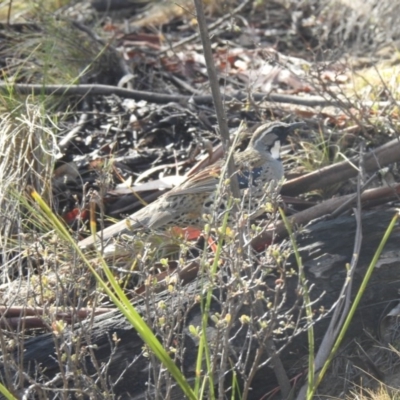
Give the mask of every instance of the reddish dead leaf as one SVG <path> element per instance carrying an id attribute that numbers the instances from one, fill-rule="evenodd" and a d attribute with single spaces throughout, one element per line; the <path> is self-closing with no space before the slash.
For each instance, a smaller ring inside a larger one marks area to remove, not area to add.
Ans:
<path id="1" fill-rule="evenodd" d="M 159 45 L 161 44 L 162 36 L 158 34 L 135 33 L 134 33 L 127 33 L 129 34 L 125 34 L 119 38 L 119 40 L 124 41 L 128 43 L 132 43 L 139 42 L 147 43 L 160 46 Z"/>
<path id="2" fill-rule="evenodd" d="M 346 74 L 342 73 L 338 73 L 337 71 L 333 71 L 327 70 L 323 72 L 322 71 L 321 78 L 324 80 L 329 82 L 338 83 L 343 83 L 347 82 L 349 78 Z"/>
<path id="3" fill-rule="evenodd" d="M 189 56 L 182 59 L 177 57 L 170 58 L 166 57 L 162 58 L 161 61 L 164 67 L 167 71 L 171 73 L 178 74 L 191 80 L 196 77 L 198 69 L 195 59 Z"/>
<path id="4" fill-rule="evenodd" d="M 159 51 L 161 47 L 159 43 L 152 43 L 151 41 L 141 40 L 125 40 L 123 43 L 124 48 L 127 49 L 147 49 L 149 48 L 154 50 Z M 127 53 L 129 53 L 129 50 L 127 50 Z"/>
<path id="5" fill-rule="evenodd" d="M 316 116 L 321 114 L 315 109 L 307 108 L 308 109 L 301 108 L 297 108 L 294 110 L 296 115 L 302 118 L 311 118 Z"/>
<path id="6" fill-rule="evenodd" d="M 314 92 L 314 88 L 309 85 L 306 82 L 301 88 L 301 89 L 294 90 L 290 92 L 291 94 L 306 93 L 310 93 Z"/>
<path id="7" fill-rule="evenodd" d="M 175 236 L 182 236 L 186 238 L 188 240 L 194 240 L 198 239 L 201 234 L 201 230 L 194 228 L 190 227 L 184 228 L 177 227 L 173 227 L 172 229 L 171 227 L 171 233 Z"/>
<path id="8" fill-rule="evenodd" d="M 112 24 L 111 21 L 109 21 L 104 25 L 103 26 L 103 30 L 106 32 L 116 32 L 114 33 L 120 32 L 120 28 L 116 25 Z"/>
<path id="9" fill-rule="evenodd" d="M 81 210 L 77 208 L 76 208 L 71 211 L 67 213 L 62 216 L 63 220 L 69 225 L 72 225 L 75 221 L 80 220 L 85 220 L 88 218 L 88 214 L 87 210 Z"/>

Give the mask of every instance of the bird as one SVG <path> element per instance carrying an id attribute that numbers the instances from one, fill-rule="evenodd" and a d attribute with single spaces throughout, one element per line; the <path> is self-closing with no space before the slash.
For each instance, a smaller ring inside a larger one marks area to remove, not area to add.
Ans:
<path id="1" fill-rule="evenodd" d="M 217 206 L 219 212 L 223 212 L 227 206 L 227 199 L 217 200 L 217 190 L 224 165 L 224 159 L 186 178 L 182 183 L 160 197 L 154 202 L 146 206 L 125 219 L 105 229 L 98 234 L 98 239 L 105 240 L 124 233 L 131 233 L 144 230 L 155 231 L 167 231 L 174 228 L 191 228 L 201 232 L 205 224 L 204 215 L 211 215 Z M 238 178 L 240 192 L 248 199 L 244 203 L 249 209 L 251 217 L 254 218 L 262 214 L 261 203 L 265 196 L 265 188 L 267 184 L 271 183 L 277 186 L 284 176 L 284 171 L 280 156 L 280 149 L 281 145 L 292 131 L 303 126 L 304 122 L 288 123 L 277 121 L 262 123 L 254 132 L 246 149 L 233 155 L 236 174 Z M 91 236 L 78 242 L 81 249 L 95 244 L 95 239 Z"/>

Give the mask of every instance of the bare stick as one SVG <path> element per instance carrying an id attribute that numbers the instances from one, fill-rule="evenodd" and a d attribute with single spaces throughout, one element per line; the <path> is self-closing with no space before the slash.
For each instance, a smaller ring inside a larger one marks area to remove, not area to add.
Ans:
<path id="1" fill-rule="evenodd" d="M 287 182 L 283 185 L 281 193 L 285 195 L 294 196 L 301 193 L 305 193 L 312 190 L 319 189 L 347 180 L 358 175 L 358 169 L 354 166 L 358 164 L 358 158 L 354 158 L 349 161 L 345 161 L 323 168 Z M 400 160 L 400 140 L 396 138 L 374 150 L 366 154 L 364 160 L 364 167 L 367 172 L 375 171 L 387 165 Z"/>
<path id="2" fill-rule="evenodd" d="M 334 211 L 343 204 L 354 198 L 354 193 L 337 198 L 332 198 L 306 210 L 299 212 L 288 218 L 292 226 L 303 226 L 307 224 L 311 221 L 326 215 L 330 215 Z M 400 183 L 392 187 L 381 187 L 367 190 L 361 194 L 361 200 L 364 205 L 373 204 L 377 202 L 383 203 L 398 197 L 400 193 Z M 274 227 L 269 228 L 250 242 L 252 246 L 257 249 L 263 247 L 266 243 L 270 243 L 275 235 L 281 238 L 287 237 L 287 232 L 283 222 L 279 221 Z"/>
<path id="3" fill-rule="evenodd" d="M 212 96 L 208 95 L 189 96 L 178 94 L 166 94 L 144 91 L 132 90 L 109 85 L 95 84 L 63 85 L 22 84 L 4 83 L 0 83 L 0 92 L 7 92 L 15 91 L 16 93 L 29 95 L 32 94 L 39 95 L 43 94 L 47 95 L 64 96 L 78 95 L 82 96 L 87 95 L 109 95 L 113 94 L 125 98 L 133 99 L 138 101 L 143 100 L 153 103 L 160 104 L 166 104 L 170 102 L 187 102 L 192 99 L 197 105 L 210 104 L 213 100 Z M 327 99 L 320 96 L 310 96 L 306 97 L 272 93 L 252 93 L 251 97 L 253 101 L 269 101 L 274 102 L 310 106 L 308 107 L 343 106 L 351 106 L 351 102 L 344 100 L 339 100 L 331 98 Z M 249 97 L 248 93 L 240 92 L 240 91 L 231 96 L 225 95 L 225 101 L 248 101 Z M 382 106 L 391 105 L 391 102 L 363 102 L 362 106 L 369 107 L 373 105 Z"/>
<path id="4" fill-rule="evenodd" d="M 229 130 L 227 125 L 225 112 L 219 87 L 218 78 L 214 64 L 210 41 L 209 37 L 203 8 L 203 4 L 201 0 L 194 0 L 197 16 L 200 34 L 201 37 L 208 75 L 210 82 L 211 90 L 216 111 L 217 119 L 222 142 L 225 156 L 229 154 L 230 142 Z M 235 171 L 234 161 L 232 157 L 228 157 L 227 164 L 228 175 L 230 178 L 230 186 L 232 193 L 235 198 L 240 198 L 240 193 L 239 186 Z"/>

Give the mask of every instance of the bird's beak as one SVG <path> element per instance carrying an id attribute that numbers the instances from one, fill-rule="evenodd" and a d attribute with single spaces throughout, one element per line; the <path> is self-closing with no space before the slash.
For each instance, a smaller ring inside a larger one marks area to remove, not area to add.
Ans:
<path id="1" fill-rule="evenodd" d="M 290 124 L 289 125 L 288 127 L 290 131 L 292 131 L 298 128 L 305 126 L 307 124 L 304 122 L 298 122 Z"/>

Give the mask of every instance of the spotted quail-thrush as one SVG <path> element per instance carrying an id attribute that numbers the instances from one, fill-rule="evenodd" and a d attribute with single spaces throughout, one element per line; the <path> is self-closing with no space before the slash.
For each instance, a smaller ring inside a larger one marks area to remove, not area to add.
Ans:
<path id="1" fill-rule="evenodd" d="M 189 177 L 181 184 L 165 194 L 155 201 L 127 218 L 105 229 L 99 236 L 107 239 L 121 234 L 145 229 L 165 231 L 173 227 L 192 228 L 202 230 L 204 225 L 203 214 L 212 214 L 215 207 L 216 196 L 221 170 L 224 165 L 222 161 L 208 167 L 194 175 Z M 248 146 L 243 152 L 234 154 L 234 158 L 240 190 L 245 199 L 244 203 L 250 212 L 251 218 L 254 218 L 262 213 L 261 203 L 265 196 L 266 183 L 275 182 L 275 187 L 282 180 L 284 173 L 283 166 L 280 159 L 280 145 L 291 131 L 305 124 L 299 123 L 268 122 L 258 127 L 253 134 Z M 93 237 L 89 237 L 79 242 L 80 247 L 84 247 L 94 244 Z M 218 206 L 222 212 L 227 204 L 223 199 L 218 201 Z"/>

